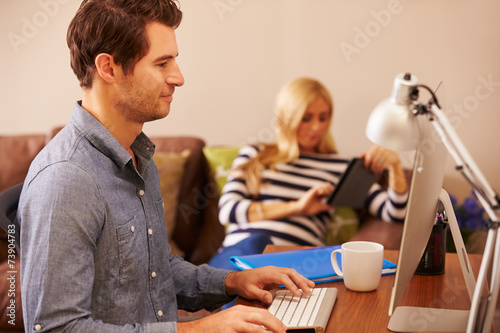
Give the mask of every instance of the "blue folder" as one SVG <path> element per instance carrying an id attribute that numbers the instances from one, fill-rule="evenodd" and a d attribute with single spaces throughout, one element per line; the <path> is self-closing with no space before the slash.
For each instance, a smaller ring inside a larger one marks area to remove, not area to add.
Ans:
<path id="1" fill-rule="evenodd" d="M 343 279 L 334 272 L 330 259 L 332 251 L 341 247 L 339 244 L 333 246 L 329 246 L 305 249 L 270 253 L 230 257 L 230 260 L 233 265 L 242 270 L 268 266 L 275 266 L 280 267 L 293 268 L 299 273 L 309 279 L 317 283 L 339 281 Z M 382 275 L 393 274 L 396 272 L 396 264 L 384 259 L 383 266 Z M 337 252 L 337 259 L 341 268 L 341 254 Z"/>

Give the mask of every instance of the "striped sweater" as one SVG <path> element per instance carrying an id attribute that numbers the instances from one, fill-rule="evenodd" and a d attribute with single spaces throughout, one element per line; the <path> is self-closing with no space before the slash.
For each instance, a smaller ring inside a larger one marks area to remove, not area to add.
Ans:
<path id="1" fill-rule="evenodd" d="M 232 170 L 223 189 L 219 204 L 219 220 L 224 225 L 228 225 L 226 237 L 222 246 L 233 245 L 246 238 L 253 232 L 261 232 L 269 235 L 275 245 L 306 245 L 323 246 L 332 216 L 332 212 L 328 211 L 313 216 L 295 215 L 275 220 L 266 220 L 254 222 L 249 222 L 247 216 L 248 209 L 253 201 L 259 201 L 263 204 L 279 201 L 284 202 L 299 199 L 314 185 L 328 181 L 335 185 L 347 167 L 351 159 L 342 158 L 334 154 L 301 154 L 296 161 L 289 163 L 281 163 L 276 165 L 274 170 L 267 169 L 263 171 L 262 178 L 263 183 L 257 197 L 252 196 L 248 190 L 245 180 L 241 178 L 241 173 L 233 169 L 257 155 L 259 147 L 247 145 L 241 149 L 238 156 L 233 163 Z M 403 222 L 405 213 L 408 194 L 398 194 L 391 190 L 383 190 L 380 185 L 375 183 L 367 193 L 366 207 L 371 214 L 386 221 Z"/>

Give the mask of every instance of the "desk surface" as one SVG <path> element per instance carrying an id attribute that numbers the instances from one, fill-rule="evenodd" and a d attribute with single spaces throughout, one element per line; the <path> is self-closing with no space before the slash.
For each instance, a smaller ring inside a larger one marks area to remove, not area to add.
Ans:
<path id="1" fill-rule="evenodd" d="M 380 284 L 376 291 L 365 293 L 354 292 L 347 290 L 342 282 L 325 283 L 324 285 L 338 288 L 338 296 L 329 322 L 326 331 L 327 333 L 340 332 L 390 332 L 387 328 L 389 320 L 388 312 L 395 275 L 382 276 Z M 457 255 L 453 253 L 447 253 L 445 263 L 445 274 L 430 276 L 414 275 L 407 289 L 400 305 L 454 309 L 465 310 L 470 308 L 470 302 Z M 480 267 L 482 255 L 472 254 L 469 258 L 473 271 L 476 278 Z M 384 258 L 396 263 L 398 258 L 398 250 L 384 250 Z M 264 252 L 272 252 L 297 249 L 301 247 L 288 247 L 269 245 Z M 253 303 L 243 300 L 238 300 L 238 303 L 251 305 Z"/>

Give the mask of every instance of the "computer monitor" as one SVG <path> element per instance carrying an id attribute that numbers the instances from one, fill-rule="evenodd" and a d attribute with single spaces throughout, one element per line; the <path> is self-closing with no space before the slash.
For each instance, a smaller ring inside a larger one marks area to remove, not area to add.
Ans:
<path id="1" fill-rule="evenodd" d="M 463 242 L 458 227 L 449 196 L 442 189 L 447 153 L 445 148 L 428 119 L 424 119 L 418 123 L 422 136 L 421 144 L 416 152 L 409 193 L 409 197 L 397 267 L 389 311 L 391 317 L 388 327 L 391 331 L 401 332 L 416 331 L 465 331 L 469 311 L 439 309 L 439 320 L 425 322 L 425 318 L 435 318 L 436 309 L 399 306 L 402 297 L 419 263 L 429 239 L 435 221 L 439 200 L 443 203 L 446 209 L 458 253 L 460 253 L 462 269 L 471 297 L 474 287 L 474 278 L 467 266 L 470 266 Z M 425 316 L 425 311 L 430 311 L 429 316 Z"/>

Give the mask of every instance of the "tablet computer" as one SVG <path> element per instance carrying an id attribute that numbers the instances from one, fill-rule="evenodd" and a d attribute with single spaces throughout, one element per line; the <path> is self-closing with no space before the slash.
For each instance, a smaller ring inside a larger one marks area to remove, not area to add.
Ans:
<path id="1" fill-rule="evenodd" d="M 360 158 L 353 158 L 345 171 L 342 175 L 337 185 L 326 201 L 332 206 L 343 206 L 357 208 L 363 207 L 368 191 L 374 182 L 378 180 L 379 176 L 380 175 L 372 173 L 370 169 L 364 167 L 364 159 Z"/>

